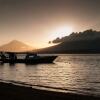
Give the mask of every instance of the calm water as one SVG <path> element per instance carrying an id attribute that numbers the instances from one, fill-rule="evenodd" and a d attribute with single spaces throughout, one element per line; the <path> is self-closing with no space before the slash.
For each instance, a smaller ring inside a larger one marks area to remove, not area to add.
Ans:
<path id="1" fill-rule="evenodd" d="M 10 66 L 9 64 L 0 65 L 0 78 L 1 80 L 5 80 L 13 82 L 15 81 L 33 85 L 34 86 L 40 86 L 47 87 L 47 89 L 50 89 L 55 88 L 56 91 L 62 90 L 64 92 L 70 92 L 77 93 L 97 95 L 100 96 L 100 55 L 96 55 L 92 54 L 94 55 L 66 55 L 60 56 L 55 60 L 55 64 L 46 64 L 28 65 L 28 66 L 24 64 L 18 64 Z"/>

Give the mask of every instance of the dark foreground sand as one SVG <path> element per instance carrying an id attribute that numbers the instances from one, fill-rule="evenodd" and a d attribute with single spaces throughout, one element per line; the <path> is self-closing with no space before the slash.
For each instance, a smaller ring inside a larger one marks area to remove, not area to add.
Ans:
<path id="1" fill-rule="evenodd" d="M 10 83 L 8 83 L 0 82 L 0 100 L 100 100 L 100 97 L 89 96 L 85 95 L 81 95 L 66 93 L 54 92 L 42 90 L 36 89 L 32 89 L 34 88 L 29 87 L 14 85 Z"/>

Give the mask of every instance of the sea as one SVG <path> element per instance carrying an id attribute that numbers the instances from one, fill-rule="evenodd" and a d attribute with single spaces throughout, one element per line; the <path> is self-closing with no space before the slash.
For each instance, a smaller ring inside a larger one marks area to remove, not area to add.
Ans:
<path id="1" fill-rule="evenodd" d="M 19 64 L 19 63 L 12 65 L 5 63 L 7 64 L 0 64 L 0 81 L 3 81 L 15 84 L 18 84 L 28 86 L 32 86 L 32 88 L 44 89 L 52 91 L 69 93 L 84 94 L 89 95 L 100 96 L 100 54 L 63 54 L 58 54 L 58 56 L 54 62 L 55 63 L 47 64 L 37 64 L 31 65 Z"/>

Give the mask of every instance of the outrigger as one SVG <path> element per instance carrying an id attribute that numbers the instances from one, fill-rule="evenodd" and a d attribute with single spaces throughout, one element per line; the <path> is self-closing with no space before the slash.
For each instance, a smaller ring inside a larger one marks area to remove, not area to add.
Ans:
<path id="1" fill-rule="evenodd" d="M 5 52 L 5 53 L 1 52 L 0 55 L 0 62 L 5 63 L 20 63 L 31 64 L 44 63 L 53 63 L 53 61 L 58 57 L 56 56 L 40 56 L 35 53 L 19 53 L 9 52 Z M 23 58 L 17 58 L 17 54 L 26 54 L 25 58 L 21 59 Z M 8 55 L 8 57 L 6 57 L 6 53 Z"/>

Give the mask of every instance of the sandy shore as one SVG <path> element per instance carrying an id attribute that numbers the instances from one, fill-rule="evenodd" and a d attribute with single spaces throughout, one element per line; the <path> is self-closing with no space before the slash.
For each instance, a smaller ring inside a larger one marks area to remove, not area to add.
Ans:
<path id="1" fill-rule="evenodd" d="M 53 92 L 44 90 L 34 89 L 31 87 L 20 86 L 9 83 L 0 82 L 0 100 L 100 100 L 100 97 L 96 97 L 92 96 L 82 95 L 67 93 Z"/>

